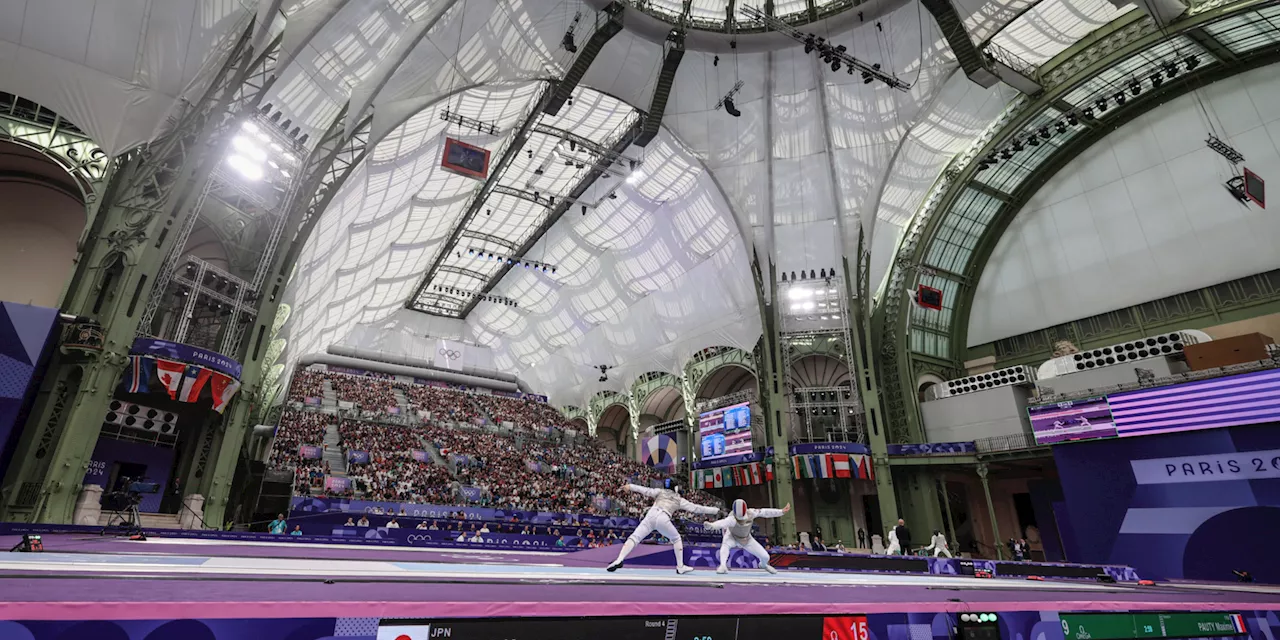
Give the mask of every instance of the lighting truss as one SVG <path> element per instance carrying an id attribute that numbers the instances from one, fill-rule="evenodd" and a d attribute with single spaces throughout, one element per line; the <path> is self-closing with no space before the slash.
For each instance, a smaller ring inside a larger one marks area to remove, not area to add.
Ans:
<path id="1" fill-rule="evenodd" d="M 632 157 L 619 153 L 608 147 L 563 129 L 542 123 L 538 123 L 533 126 L 533 132 L 557 138 L 566 143 L 573 143 L 573 147 L 582 148 L 595 157 L 590 161 L 583 164 L 594 164 L 600 160 L 607 160 L 609 165 L 605 170 L 611 173 L 620 173 L 624 177 L 637 168 L 642 164 L 642 159 Z M 561 156 L 569 156 L 562 151 Z"/>
<path id="2" fill-rule="evenodd" d="M 910 90 L 911 86 L 893 75 L 885 72 L 876 65 L 867 64 L 853 57 L 846 52 L 833 46 L 827 49 L 826 53 L 851 68 L 856 69 L 866 75 L 882 82 L 892 88 L 904 91 Z M 743 5 L 740 10 L 749 18 L 761 24 L 766 28 L 783 34 L 803 44 L 809 36 L 785 22 L 754 7 Z"/>
<path id="3" fill-rule="evenodd" d="M 446 108 L 441 114 L 441 120 L 456 124 L 462 127 L 468 128 L 480 133 L 484 133 L 495 136 L 499 135 L 500 131 L 498 127 L 491 123 L 472 118 L 450 110 Z"/>
<path id="4" fill-rule="evenodd" d="M 732 102 L 733 97 L 741 90 L 744 85 L 743 80 L 738 80 L 733 86 L 715 105 L 714 110 L 719 110 L 725 106 L 726 101 Z"/>
<path id="5" fill-rule="evenodd" d="M 514 300 L 504 296 L 489 294 L 442 285 L 433 285 L 432 290 L 457 298 L 470 299 L 474 299 L 493 303 L 511 307 L 518 307 L 518 303 Z"/>
<path id="6" fill-rule="evenodd" d="M 1205 142 L 1209 148 L 1222 156 L 1234 165 L 1244 161 L 1244 156 L 1228 144 L 1210 133 Z"/>
<path id="7" fill-rule="evenodd" d="M 540 270 L 544 272 L 556 273 L 557 267 L 548 263 L 524 258 L 518 258 L 495 254 L 482 248 L 472 246 L 467 249 L 467 256 L 480 260 L 496 260 L 512 266 L 522 266 L 527 269 Z M 461 258 L 461 251 L 459 255 Z"/>

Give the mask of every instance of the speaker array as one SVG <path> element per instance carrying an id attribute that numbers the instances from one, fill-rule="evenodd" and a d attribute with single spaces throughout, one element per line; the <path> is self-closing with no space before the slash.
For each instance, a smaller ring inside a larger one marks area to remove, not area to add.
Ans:
<path id="1" fill-rule="evenodd" d="M 947 381 L 945 396 L 953 396 L 987 390 L 1000 387 L 1025 385 L 1030 387 L 1034 382 L 1034 376 L 1031 369 L 1023 364 L 953 380 Z"/>
<path id="2" fill-rule="evenodd" d="M 157 409 L 123 401 L 113 400 L 110 404 L 104 422 L 109 424 L 156 433 L 167 434 L 176 434 L 178 417 L 176 413 Z"/>
<path id="3" fill-rule="evenodd" d="M 1186 340 L 1180 331 L 1153 337 L 1149 337 L 1078 353 L 1071 356 L 1076 371 L 1081 371 L 1126 363 L 1149 358 L 1174 356 L 1182 353 L 1185 344 L 1196 342 Z"/>

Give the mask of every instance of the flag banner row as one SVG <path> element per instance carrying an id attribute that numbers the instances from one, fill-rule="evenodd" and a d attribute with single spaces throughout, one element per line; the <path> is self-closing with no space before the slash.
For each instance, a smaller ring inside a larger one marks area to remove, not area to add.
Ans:
<path id="1" fill-rule="evenodd" d="M 772 462 L 756 462 L 747 464 L 725 467 L 691 470 L 691 486 L 705 489 L 757 485 L 774 479 Z"/>
<path id="2" fill-rule="evenodd" d="M 793 470 L 793 479 L 816 478 L 854 478 L 866 480 L 874 480 L 874 473 L 871 456 L 866 454 L 824 453 L 792 456 Z"/>
<path id="3" fill-rule="evenodd" d="M 171 399 L 189 403 L 197 402 L 203 397 L 211 399 L 213 410 L 222 413 L 241 386 L 240 382 L 226 374 L 208 368 L 142 355 L 130 355 L 120 385 L 120 391 L 130 393 L 166 392 Z M 208 393 L 201 394 L 207 389 Z"/>

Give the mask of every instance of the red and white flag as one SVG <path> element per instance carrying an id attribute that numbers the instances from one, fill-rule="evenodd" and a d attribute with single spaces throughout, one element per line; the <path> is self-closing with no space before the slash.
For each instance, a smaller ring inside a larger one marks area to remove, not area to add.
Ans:
<path id="1" fill-rule="evenodd" d="M 211 376 L 212 371 L 208 369 L 190 364 L 186 369 L 178 399 L 184 402 L 192 403 L 197 401 L 200 392 Z"/>
<path id="2" fill-rule="evenodd" d="M 240 382 L 228 376 L 215 372 L 210 381 L 210 386 L 213 405 L 213 409 L 221 414 L 240 387 Z"/>
<path id="3" fill-rule="evenodd" d="M 722 469 L 718 467 L 715 471 L 714 480 L 714 487 L 724 487 L 723 482 Z"/>
<path id="4" fill-rule="evenodd" d="M 157 358 L 156 363 L 157 377 L 161 384 L 167 391 L 171 399 L 176 399 L 177 395 L 182 383 L 183 375 L 187 366 L 181 363 Z"/>
<path id="5" fill-rule="evenodd" d="M 847 478 L 851 477 L 851 466 L 848 454 L 832 454 L 835 474 L 836 478 Z"/>

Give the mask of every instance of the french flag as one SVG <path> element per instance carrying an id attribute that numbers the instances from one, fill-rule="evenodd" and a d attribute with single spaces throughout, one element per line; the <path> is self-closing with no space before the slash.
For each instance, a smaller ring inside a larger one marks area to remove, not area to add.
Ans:
<path id="1" fill-rule="evenodd" d="M 1242 614 L 1234 613 L 1236 614 L 1229 614 L 1229 617 L 1237 634 L 1246 634 L 1247 630 L 1244 618 Z"/>

